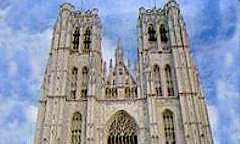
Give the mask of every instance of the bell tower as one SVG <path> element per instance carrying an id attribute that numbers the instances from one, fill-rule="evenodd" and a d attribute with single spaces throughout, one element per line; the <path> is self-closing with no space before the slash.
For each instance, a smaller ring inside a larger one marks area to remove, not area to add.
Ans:
<path id="1" fill-rule="evenodd" d="M 58 15 L 53 29 L 51 51 L 50 49 L 49 57 L 43 83 L 41 89 L 41 96 L 39 101 L 39 105 L 36 134 L 34 143 L 49 143 L 53 144 L 61 142 L 62 143 L 66 143 L 67 139 L 62 138 L 68 134 L 66 127 L 69 120 L 64 118 L 66 113 L 71 110 L 80 112 L 74 116 L 70 115 L 69 117 L 77 117 L 74 119 L 82 119 L 83 124 L 87 123 L 92 124 L 92 119 L 90 114 L 87 119 L 86 113 L 90 113 L 91 109 L 87 106 L 93 105 L 94 101 L 93 97 L 96 97 L 96 93 L 101 93 L 100 85 L 102 80 L 103 71 L 102 66 L 101 41 L 101 28 L 100 19 L 98 15 L 98 10 L 94 9 L 85 11 L 76 11 L 73 5 L 65 3 L 60 6 Z M 73 127 L 71 133 L 76 137 L 71 140 L 79 141 L 79 136 L 83 137 L 87 135 L 86 133 L 92 131 L 92 127 L 88 126 L 84 127 L 79 133 L 72 125 L 68 127 Z M 78 102 L 78 107 L 68 109 L 69 104 L 74 104 Z M 91 135 L 87 136 L 90 140 Z"/>
<path id="2" fill-rule="evenodd" d="M 171 130 L 175 131 L 178 131 L 177 135 L 173 135 L 169 130 L 162 131 L 168 135 L 164 140 L 169 143 L 174 143 L 177 141 L 181 143 L 193 144 L 194 143 L 205 143 L 209 144 L 213 143 L 207 115 L 206 106 L 204 102 L 204 99 L 199 82 L 196 68 L 191 59 L 188 41 L 188 36 L 186 31 L 186 27 L 177 2 L 174 0 L 168 0 L 162 9 L 152 8 L 154 9 L 146 9 L 142 7 L 139 10 L 139 15 L 137 28 L 138 32 L 138 79 L 140 82 L 141 95 L 145 97 L 148 101 L 148 109 L 150 130 L 150 134 L 152 138 L 152 142 L 157 140 L 156 136 L 157 124 L 154 114 L 159 107 L 172 109 L 174 113 L 179 113 L 174 117 L 178 117 L 179 129 L 177 130 L 177 126 Z M 162 101 L 161 107 L 157 105 L 156 101 Z"/>

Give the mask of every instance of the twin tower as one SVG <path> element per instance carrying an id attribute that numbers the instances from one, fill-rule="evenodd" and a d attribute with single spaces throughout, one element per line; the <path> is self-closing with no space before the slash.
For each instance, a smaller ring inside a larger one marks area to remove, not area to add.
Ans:
<path id="1" fill-rule="evenodd" d="M 180 13 L 179 6 L 174 0 L 170 0 L 160 9 L 146 9 L 142 7 L 139 10 L 139 16 L 137 22 L 138 41 L 136 70 L 133 72 L 129 70 L 129 66 L 124 63 L 123 49 L 119 44 L 116 49 L 114 62 L 111 61 L 108 70 L 102 59 L 101 44 L 101 27 L 100 20 L 97 9 L 82 11 L 76 11 L 72 5 L 68 3 L 61 5 L 59 9 L 59 14 L 53 29 L 52 43 L 42 86 L 38 107 L 38 115 L 34 140 L 34 144 L 213 144 L 205 101 L 198 79 L 197 71 L 191 59 L 185 26 L 183 19 Z"/>

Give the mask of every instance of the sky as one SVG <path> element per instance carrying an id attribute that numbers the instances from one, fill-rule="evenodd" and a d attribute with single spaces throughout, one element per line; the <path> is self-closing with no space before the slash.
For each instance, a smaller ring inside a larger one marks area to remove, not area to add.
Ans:
<path id="1" fill-rule="evenodd" d="M 149 0 L 64 0 L 28 0 L 1 0 L 0 3 L 0 144 L 28 144 L 32 143 L 35 128 L 39 91 L 49 52 L 52 33 L 52 28 L 57 16 L 59 5 L 65 2 L 69 2 L 75 5 L 76 9 L 98 8 L 103 27 L 102 32 L 102 48 L 104 59 L 108 60 L 113 56 L 113 52 L 116 47 L 117 39 L 121 39 L 125 54 L 133 64 L 136 59 L 136 54 L 137 42 L 136 37 L 137 33 L 136 29 L 137 13 L 140 6 L 151 8 L 154 6 L 154 2 Z M 240 28 L 239 21 L 239 0 L 176 0 L 179 4 L 186 23 L 189 39 L 190 47 L 193 59 L 198 68 L 200 80 L 205 94 L 208 111 L 215 144 L 239 144 L 240 140 L 240 61 L 239 32 Z M 166 0 L 156 0 L 157 7 L 162 7 Z"/>

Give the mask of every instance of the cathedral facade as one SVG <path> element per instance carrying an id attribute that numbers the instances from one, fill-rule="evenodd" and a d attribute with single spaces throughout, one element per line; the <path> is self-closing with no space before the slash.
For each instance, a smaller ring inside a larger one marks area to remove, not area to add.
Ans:
<path id="1" fill-rule="evenodd" d="M 97 9 L 93 9 L 85 11 L 79 11 L 75 10 L 74 6 L 68 3 L 62 4 L 59 9 L 59 13 L 53 29 L 52 43 L 39 99 L 37 120 L 34 140 L 34 144 L 213 144 L 205 101 L 199 82 L 196 68 L 192 62 L 185 26 L 178 4 L 174 0 L 170 0 L 160 9 L 155 8 L 151 9 L 139 8 L 139 14 L 137 22 L 138 41 L 137 56 L 137 61 L 135 70 L 131 72 L 129 64 L 125 64 L 123 48 L 119 42 L 116 48 L 114 60 L 109 62 L 108 69 L 102 59 L 101 44 L 101 24 Z"/>

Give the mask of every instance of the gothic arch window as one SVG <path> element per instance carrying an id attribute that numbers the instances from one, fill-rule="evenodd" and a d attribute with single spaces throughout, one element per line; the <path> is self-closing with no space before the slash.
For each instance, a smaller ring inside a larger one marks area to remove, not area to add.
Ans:
<path id="1" fill-rule="evenodd" d="M 72 75 L 71 90 L 71 98 L 74 99 L 76 98 L 77 88 L 77 84 L 78 74 L 78 70 L 75 66 L 72 70 L 72 74 L 70 75 Z"/>
<path id="2" fill-rule="evenodd" d="M 117 97 L 118 95 L 118 90 L 115 86 L 115 88 L 112 88 L 112 97 Z"/>
<path id="3" fill-rule="evenodd" d="M 72 70 L 73 79 L 76 80 L 77 80 L 77 78 L 78 70 L 75 66 Z"/>
<path id="4" fill-rule="evenodd" d="M 167 96 L 174 96 L 173 81 L 173 79 L 171 69 L 169 65 L 166 65 L 165 70 L 166 79 L 167 91 Z"/>
<path id="5" fill-rule="evenodd" d="M 175 134 L 174 123 L 174 117 L 173 112 L 172 112 L 169 110 L 165 110 L 165 112 L 163 114 L 163 118 L 164 130 L 165 140 L 165 144 L 176 144 Z"/>
<path id="6" fill-rule="evenodd" d="M 129 87 L 126 87 L 125 90 L 125 97 L 130 97 L 130 91 L 131 91 Z"/>
<path id="7" fill-rule="evenodd" d="M 151 41 L 156 41 L 157 40 L 156 37 L 156 32 L 153 26 L 153 24 L 149 24 L 148 29 L 148 40 Z"/>
<path id="8" fill-rule="evenodd" d="M 71 125 L 71 144 L 81 144 L 81 140 L 82 126 L 81 128 L 82 122 L 82 117 L 80 113 L 77 112 L 73 114 Z"/>
<path id="9" fill-rule="evenodd" d="M 109 97 L 107 98 L 111 97 L 111 89 L 107 87 L 105 90 L 105 93 L 106 97 Z"/>
<path id="10" fill-rule="evenodd" d="M 122 110 L 121 110 L 114 115 L 113 120 L 109 128 L 108 133 L 108 138 L 107 143 L 110 144 L 138 144 L 137 133 L 137 126 L 134 119 L 126 112 Z"/>
<path id="11" fill-rule="evenodd" d="M 162 96 L 162 92 L 161 79 L 160 69 L 158 65 L 156 65 L 158 64 L 154 65 L 153 70 L 153 75 L 155 82 L 154 80 L 155 89 L 157 96 Z"/>
<path id="12" fill-rule="evenodd" d="M 166 43 L 168 40 L 167 35 L 167 31 L 164 24 L 161 24 L 160 27 L 160 31 L 161 41 Z"/>
<path id="13" fill-rule="evenodd" d="M 82 69 L 82 79 L 81 92 L 81 96 L 84 97 L 87 95 L 87 91 L 88 79 L 88 69 L 85 65 Z"/>
<path id="14" fill-rule="evenodd" d="M 84 46 L 83 53 L 88 53 L 90 51 L 91 39 L 91 31 L 90 27 L 87 27 L 84 34 Z"/>
<path id="15" fill-rule="evenodd" d="M 73 43 L 72 41 L 73 45 L 73 50 L 78 50 L 79 44 L 80 32 L 79 27 L 76 27 L 74 32 L 73 35 Z"/>
<path id="16" fill-rule="evenodd" d="M 135 97 L 136 99 L 137 95 L 137 88 L 136 87 L 132 87 L 131 90 L 131 96 Z"/>

